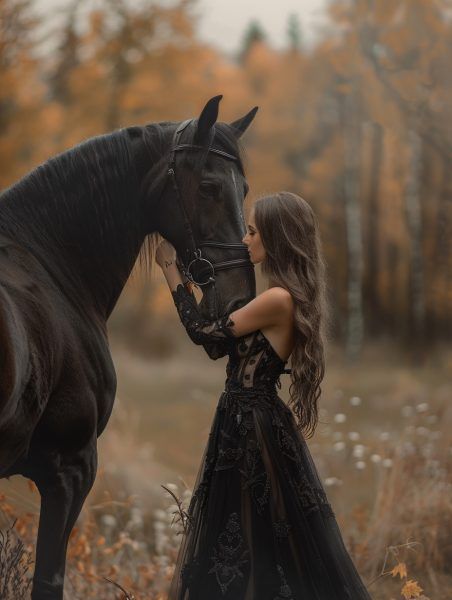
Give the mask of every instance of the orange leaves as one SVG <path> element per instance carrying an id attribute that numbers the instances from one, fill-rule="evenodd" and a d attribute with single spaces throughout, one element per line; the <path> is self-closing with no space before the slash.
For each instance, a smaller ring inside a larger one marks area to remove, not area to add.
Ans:
<path id="1" fill-rule="evenodd" d="M 36 485 L 32 480 L 28 479 L 27 480 L 27 485 L 30 492 L 34 493 L 38 493 L 38 490 Z"/>
<path id="2" fill-rule="evenodd" d="M 38 62 L 28 43 L 0 45 L 0 92 L 1 129 L 0 134 L 0 188 L 6 187 L 46 158 L 87 138 L 118 127 L 193 117 L 209 96 L 225 93 L 220 118 L 230 122 L 257 103 L 261 109 L 245 140 L 249 161 L 246 171 L 252 188 L 247 203 L 259 193 L 277 189 L 293 189 L 315 205 L 321 222 L 332 225 L 326 233 L 327 260 L 338 275 L 338 298 L 346 286 L 345 253 L 334 251 L 343 242 L 344 218 L 340 202 L 343 177 L 343 141 L 350 127 L 366 129 L 376 124 L 382 128 L 381 158 L 372 154 L 372 137 L 364 132 L 359 159 L 363 220 L 368 221 L 369 198 L 375 188 L 374 206 L 378 208 L 378 237 L 374 254 L 379 257 L 378 284 L 368 295 L 378 292 L 378 302 L 387 314 L 397 314 L 401 329 L 406 311 L 409 241 L 403 204 L 404 185 L 407 175 L 408 117 L 426 140 L 424 164 L 444 164 L 444 168 L 433 175 L 431 166 L 422 170 L 422 188 L 427 191 L 425 204 L 433 207 L 425 227 L 424 248 L 431 266 L 446 262 L 437 233 L 449 191 L 447 177 L 448 154 L 452 137 L 452 79 L 449 75 L 451 22 L 442 17 L 442 0 L 352 0 L 334 0 L 329 3 L 329 27 L 316 46 L 305 52 L 280 51 L 261 40 L 253 43 L 241 62 L 196 37 L 196 1 L 184 0 L 167 4 L 110 2 L 102 0 L 87 17 L 88 25 L 75 35 L 69 18 L 58 33 L 60 45 Z M 439 320 L 449 309 L 449 287 L 444 267 L 427 270 L 427 313 Z M 172 311 L 170 298 L 159 284 L 148 294 L 145 286 L 139 288 L 132 282 L 128 290 L 130 301 L 122 314 L 140 304 L 147 314 Z M 349 96 L 356 95 L 357 115 L 345 122 L 342 106 Z M 32 29 L 30 20 L 14 30 L 12 40 L 25 39 Z M 7 63 L 11 52 L 16 62 Z"/>
<path id="3" fill-rule="evenodd" d="M 350 94 L 352 92 L 353 88 L 352 84 L 348 82 L 343 82 L 345 83 L 341 83 L 336 86 L 336 90 L 341 94 L 346 95 Z"/>
<path id="4" fill-rule="evenodd" d="M 416 581 L 412 580 L 408 580 L 402 588 L 401 593 L 406 600 L 409 600 L 413 598 L 418 598 L 423 590 L 422 590 Z"/>
<path id="5" fill-rule="evenodd" d="M 356 49 L 351 46 L 347 46 L 347 44 L 342 43 L 340 47 L 332 48 L 328 56 L 328 61 L 333 68 L 336 74 L 340 75 L 342 77 L 349 78 L 353 72 L 352 67 L 356 62 L 357 58 L 356 53 Z"/>
<path id="6" fill-rule="evenodd" d="M 30 526 L 30 515 L 25 514 L 17 519 L 15 523 L 15 528 L 17 532 L 20 536 L 25 537 L 27 534 L 29 530 Z"/>
<path id="7" fill-rule="evenodd" d="M 97 39 L 101 37 L 103 33 L 103 31 L 105 20 L 105 13 L 101 10 L 93 10 L 89 16 L 90 28 L 90 32 L 93 39 Z"/>
<path id="8" fill-rule="evenodd" d="M 415 579 L 407 579 L 407 566 L 405 562 L 398 560 L 397 564 L 391 570 L 384 573 L 385 575 L 390 574 L 393 578 L 399 576 L 401 580 L 406 580 L 403 585 L 400 592 L 405 600 L 431 600 L 426 596 L 420 594 L 423 590 Z M 387 550 L 396 556 L 398 556 L 400 549 L 404 547 L 408 548 L 412 548 L 413 544 L 411 543 L 398 547 L 394 546 Z"/>
<path id="9" fill-rule="evenodd" d="M 77 561 L 76 563 L 76 567 L 79 573 L 83 574 L 85 571 L 85 567 L 83 562 L 81 561 Z"/>
<path id="10" fill-rule="evenodd" d="M 399 563 L 392 569 L 391 574 L 394 578 L 398 575 L 399 575 L 401 579 L 407 577 L 407 570 L 406 565 L 404 562 L 400 562 L 402 563 Z"/>

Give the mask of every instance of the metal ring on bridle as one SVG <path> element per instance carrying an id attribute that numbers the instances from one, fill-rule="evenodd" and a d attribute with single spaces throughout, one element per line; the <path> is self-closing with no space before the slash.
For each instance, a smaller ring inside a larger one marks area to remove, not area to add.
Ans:
<path id="1" fill-rule="evenodd" d="M 210 261 L 206 259 L 201 257 L 201 250 L 199 249 L 195 252 L 196 258 L 192 260 L 189 264 L 185 273 L 188 279 L 194 284 L 198 286 L 203 286 L 208 284 L 215 280 L 214 276 L 215 274 L 215 270 L 213 265 Z M 195 281 L 190 269 L 191 269 L 192 264 L 198 262 L 206 262 L 210 267 L 212 271 L 211 275 L 209 276 L 207 281 L 203 283 Z"/>

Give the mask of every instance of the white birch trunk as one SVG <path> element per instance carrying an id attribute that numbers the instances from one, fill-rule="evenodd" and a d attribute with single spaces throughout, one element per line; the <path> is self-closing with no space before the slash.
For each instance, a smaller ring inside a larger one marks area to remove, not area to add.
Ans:
<path id="1" fill-rule="evenodd" d="M 347 304 L 348 312 L 346 336 L 346 355 L 351 360 L 356 359 L 362 349 L 363 335 L 363 305 L 362 292 L 363 270 L 363 253 L 360 196 L 360 149 L 361 125 L 357 114 L 356 93 L 354 89 L 345 97 L 344 175 L 344 199 L 348 265 L 347 274 Z"/>

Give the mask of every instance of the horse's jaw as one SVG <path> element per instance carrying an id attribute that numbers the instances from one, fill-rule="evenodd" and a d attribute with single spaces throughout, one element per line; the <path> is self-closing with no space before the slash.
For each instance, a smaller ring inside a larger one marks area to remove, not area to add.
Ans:
<path id="1" fill-rule="evenodd" d="M 254 275 L 246 277 L 244 281 L 238 282 L 231 282 L 225 290 L 219 286 L 209 286 L 203 291 L 203 295 L 199 305 L 199 309 L 203 317 L 207 319 L 215 319 L 226 314 L 229 314 L 245 305 L 253 299 L 256 295 L 256 287 Z"/>

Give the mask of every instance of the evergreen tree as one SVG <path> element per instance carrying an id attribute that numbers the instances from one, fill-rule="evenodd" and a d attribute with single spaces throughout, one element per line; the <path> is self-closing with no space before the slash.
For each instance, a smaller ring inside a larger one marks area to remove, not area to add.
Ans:
<path id="1" fill-rule="evenodd" d="M 267 37 L 265 32 L 258 20 L 253 19 L 248 25 L 243 36 L 241 47 L 239 54 L 239 58 L 240 62 L 243 62 L 249 52 L 250 49 L 254 44 L 265 41 Z"/>
<path id="2" fill-rule="evenodd" d="M 298 15 L 295 13 L 291 13 L 288 18 L 287 23 L 287 35 L 289 44 L 289 48 L 294 51 L 298 51 L 301 50 L 302 39 L 302 35 L 300 21 Z"/>

